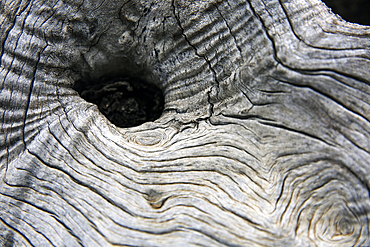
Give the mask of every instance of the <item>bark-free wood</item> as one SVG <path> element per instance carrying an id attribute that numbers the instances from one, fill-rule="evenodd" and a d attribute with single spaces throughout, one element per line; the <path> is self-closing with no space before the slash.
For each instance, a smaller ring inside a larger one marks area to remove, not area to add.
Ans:
<path id="1" fill-rule="evenodd" d="M 5 246 L 348 246 L 369 246 L 370 178 L 370 28 L 343 21 L 318 0 L 180 1 L 4 1 L 0 3 L 1 72 L 0 78 L 0 245 Z M 72 88 L 75 81 L 82 78 L 96 83 L 101 76 L 122 74 L 140 77 L 159 86 L 165 94 L 165 111 L 158 121 L 127 129 L 120 129 L 108 122 L 95 106 L 81 99 Z"/>

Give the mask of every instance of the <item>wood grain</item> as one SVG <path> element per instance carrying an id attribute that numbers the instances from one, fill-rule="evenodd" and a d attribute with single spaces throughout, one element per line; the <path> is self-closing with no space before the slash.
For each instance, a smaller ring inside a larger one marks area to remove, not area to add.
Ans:
<path id="1" fill-rule="evenodd" d="M 370 28 L 343 21 L 318 0 L 180 1 L 4 1 L 0 2 L 1 41 L 0 102 L 0 246 L 365 246 L 369 245 L 370 181 Z M 83 100 L 72 88 L 75 81 L 82 78 L 95 83 L 105 75 L 137 76 L 159 86 L 165 95 L 165 111 L 159 120 L 123 130 L 113 125 L 101 114 L 96 106 Z"/>

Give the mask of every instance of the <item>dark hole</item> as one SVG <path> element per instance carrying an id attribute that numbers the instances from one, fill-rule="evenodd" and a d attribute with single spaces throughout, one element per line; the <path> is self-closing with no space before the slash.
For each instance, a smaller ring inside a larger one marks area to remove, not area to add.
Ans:
<path id="1" fill-rule="evenodd" d="M 331 8 L 333 12 L 339 15 L 344 19 L 347 21 L 364 25 L 370 25 L 370 1 L 368 0 L 323 0 L 323 1 L 327 6 Z"/>
<path id="2" fill-rule="evenodd" d="M 164 102 L 163 95 L 160 89 L 154 85 L 146 83 L 138 79 L 134 79 L 126 77 L 119 77 L 108 80 L 103 78 L 98 84 L 90 84 L 82 80 L 75 83 L 74 88 L 86 101 L 96 104 L 103 115 L 104 115 L 114 124 L 119 127 L 133 127 L 149 121 L 154 121 L 160 117 L 164 108 Z"/>

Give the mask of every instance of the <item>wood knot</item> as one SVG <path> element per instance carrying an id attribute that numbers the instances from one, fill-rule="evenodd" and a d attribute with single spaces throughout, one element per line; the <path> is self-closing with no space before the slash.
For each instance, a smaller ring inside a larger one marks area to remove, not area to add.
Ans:
<path id="1" fill-rule="evenodd" d="M 167 140 L 167 138 L 166 134 L 160 131 L 156 130 L 150 130 L 146 131 L 143 131 L 130 134 L 128 137 L 129 142 L 143 146 L 152 146 L 157 145 L 161 143 L 163 143 L 164 140 Z"/>
<path id="2" fill-rule="evenodd" d="M 148 202 L 150 206 L 154 209 L 160 209 L 164 204 L 168 198 L 169 197 L 165 197 L 165 195 L 163 192 L 159 192 L 152 189 L 151 189 L 145 194 L 145 198 Z"/>

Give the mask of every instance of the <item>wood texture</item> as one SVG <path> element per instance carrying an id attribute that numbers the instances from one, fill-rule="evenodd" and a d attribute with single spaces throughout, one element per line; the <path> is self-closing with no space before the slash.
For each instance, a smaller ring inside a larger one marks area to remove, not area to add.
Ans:
<path id="1" fill-rule="evenodd" d="M 370 27 L 345 22 L 318 0 L 174 1 L 0 1 L 1 72 L 0 77 L 0 246 L 365 246 L 369 245 L 370 181 Z M 124 129 L 115 127 L 99 112 L 96 106 L 84 101 L 72 88 L 75 81 L 82 78 L 94 82 L 107 75 L 125 75 L 138 76 L 160 87 L 165 94 L 165 109 L 161 119 L 136 127 Z"/>

